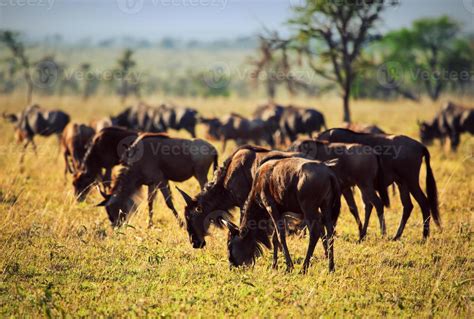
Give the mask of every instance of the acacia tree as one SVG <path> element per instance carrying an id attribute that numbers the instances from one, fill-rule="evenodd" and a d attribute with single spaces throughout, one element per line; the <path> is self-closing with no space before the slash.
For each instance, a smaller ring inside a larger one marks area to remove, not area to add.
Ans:
<path id="1" fill-rule="evenodd" d="M 445 16 L 437 18 L 416 19 L 411 28 L 406 28 L 388 33 L 380 44 L 388 50 L 384 57 L 385 62 L 397 63 L 399 69 L 394 69 L 397 85 L 393 88 L 397 89 L 407 80 L 416 83 L 422 83 L 429 97 L 434 101 L 438 100 L 441 94 L 447 87 L 448 83 L 460 83 L 455 79 L 448 78 L 450 73 L 460 74 L 464 71 L 469 72 L 471 64 L 473 51 L 469 47 L 468 42 L 458 38 L 460 27 L 458 23 Z"/>
<path id="2" fill-rule="evenodd" d="M 23 71 L 24 78 L 26 82 L 27 86 L 27 102 L 29 105 L 32 101 L 33 90 L 34 86 L 32 78 L 30 71 L 30 62 L 25 52 L 24 44 L 20 41 L 18 33 L 6 30 L 8 31 L 0 31 L 0 42 L 4 43 L 11 52 L 13 56 L 18 63 L 21 67 Z"/>
<path id="3" fill-rule="evenodd" d="M 304 5 L 295 8 L 295 17 L 288 22 L 297 29 L 297 40 L 304 46 L 309 66 L 316 74 L 336 83 L 340 90 L 343 100 L 343 121 L 351 122 L 350 103 L 351 91 L 357 70 L 356 63 L 365 44 L 375 38 L 370 33 L 379 19 L 382 11 L 388 6 L 394 4 L 393 0 L 389 2 L 381 0 L 373 1 L 347 0 L 343 1 L 329 0 L 306 0 Z M 324 65 L 329 62 L 333 69 L 329 70 Z"/>
<path id="4" fill-rule="evenodd" d="M 280 38 L 277 32 L 271 32 L 269 36 L 259 35 L 259 41 L 258 56 L 255 58 L 251 58 L 249 62 L 253 68 L 251 75 L 254 84 L 257 86 L 260 78 L 262 75 L 265 82 L 267 96 L 271 102 L 276 97 L 276 90 L 279 85 L 285 85 L 289 93 L 292 95 L 296 93 L 297 89 L 301 89 L 309 92 L 313 90 L 312 86 L 301 79 L 296 78 L 292 73 L 292 67 L 293 63 L 290 62 L 290 57 L 289 52 L 298 48 L 292 39 L 284 39 Z"/>
<path id="5" fill-rule="evenodd" d="M 136 63 L 132 57 L 134 52 L 130 49 L 126 49 L 121 57 L 118 61 L 118 65 L 117 74 L 121 82 L 119 90 L 119 94 L 121 98 L 123 104 L 132 90 L 133 91 L 134 87 L 135 86 L 128 82 L 131 77 L 130 72 L 135 67 Z"/>

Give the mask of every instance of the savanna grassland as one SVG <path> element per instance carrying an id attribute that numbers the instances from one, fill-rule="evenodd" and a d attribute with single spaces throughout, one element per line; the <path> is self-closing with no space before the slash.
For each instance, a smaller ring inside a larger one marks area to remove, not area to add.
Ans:
<path id="1" fill-rule="evenodd" d="M 278 271 L 271 270 L 271 255 L 268 251 L 251 269 L 228 269 L 225 231 L 213 230 L 205 250 L 194 250 L 189 243 L 186 231 L 179 227 L 160 196 L 156 202 L 155 227 L 147 230 L 146 205 L 142 204 L 127 226 L 115 231 L 111 229 L 105 211 L 94 206 L 102 199 L 94 191 L 85 203 L 76 203 L 72 193 L 71 178 L 65 184 L 63 176 L 64 165 L 54 138 L 38 138 L 39 154 L 36 159 L 31 151 L 27 155 L 24 172 L 19 167 L 20 146 L 15 143 L 11 125 L 0 121 L 0 317 L 26 317 L 51 316 L 90 317 L 178 316 L 207 317 L 297 317 L 304 316 L 405 317 L 472 318 L 474 295 L 474 247 L 473 243 L 474 181 L 474 138 L 464 135 L 457 155 L 444 152 L 437 143 L 430 147 L 432 165 L 438 185 L 443 230 L 438 229 L 432 224 L 432 235 L 426 243 L 422 241 L 422 221 L 420 209 L 416 204 L 401 241 L 394 242 L 380 236 L 376 218 L 373 214 L 367 240 L 359 244 L 356 225 L 345 204 L 338 225 L 335 246 L 336 272 L 329 275 L 321 244 L 317 246 L 308 275 L 299 274 L 307 243 L 307 238 L 290 238 L 289 243 L 296 270 L 289 275 L 284 272 L 283 257 Z M 355 101 L 352 109 L 355 122 L 376 123 L 389 132 L 406 134 L 417 139 L 417 119 L 430 119 L 441 105 L 437 103 Z M 122 107 L 116 98 L 95 97 L 85 102 L 76 97 L 37 98 L 37 102 L 48 108 L 59 107 L 70 113 L 75 121 L 87 121 L 119 111 Z M 219 115 L 234 110 L 248 116 L 259 101 L 254 100 L 222 99 L 175 99 L 176 103 L 194 106 L 204 115 Z M 295 100 L 296 104 L 316 107 L 325 113 L 329 127 L 340 124 L 341 110 L 339 99 Z M 386 212 L 388 233 L 393 236 L 401 216 L 400 200 L 390 190 L 392 205 Z M 19 111 L 24 105 L 24 96 L 0 96 L 0 111 Z M 179 186 L 194 195 L 200 189 L 195 179 Z M 182 215 L 184 202 L 173 187 L 175 204 Z M 220 163 L 231 153 L 232 146 L 224 154 L 220 154 Z M 145 99 L 157 103 L 160 97 Z M 198 135 L 203 137 L 203 128 L 199 126 Z M 424 182 L 425 168 L 423 164 L 421 177 Z M 185 137 L 186 133 L 171 132 Z"/>

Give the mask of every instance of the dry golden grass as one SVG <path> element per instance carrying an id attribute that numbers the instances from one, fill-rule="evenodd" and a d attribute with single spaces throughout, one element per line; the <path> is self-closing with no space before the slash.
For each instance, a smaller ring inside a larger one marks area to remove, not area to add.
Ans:
<path id="1" fill-rule="evenodd" d="M 348 315 L 358 317 L 473 317 L 474 252 L 472 241 L 473 195 L 474 189 L 473 138 L 465 135 L 457 155 L 444 153 L 437 144 L 430 147 L 433 167 L 438 184 L 443 231 L 432 226 L 432 235 L 426 243 L 422 242 L 421 212 L 416 204 L 401 241 L 395 242 L 380 237 L 375 215 L 372 219 L 367 240 L 358 245 L 356 226 L 344 203 L 335 244 L 336 272 L 329 275 L 321 246 L 318 244 L 308 276 L 296 272 L 290 274 L 270 269 L 271 254 L 267 253 L 250 269 L 228 269 L 225 232 L 214 230 L 205 250 L 193 250 L 184 229 L 180 229 L 160 197 L 156 203 L 155 228 L 148 231 L 146 210 L 143 204 L 128 226 L 112 232 L 104 210 L 93 206 L 101 199 L 94 192 L 85 203 L 76 203 L 72 195 L 70 181 L 65 185 L 63 178 L 63 160 L 57 156 L 56 139 L 38 138 L 39 156 L 28 153 L 24 173 L 20 172 L 18 163 L 20 147 L 14 143 L 12 128 L 2 121 L 0 131 L 0 316 L 54 316 L 187 316 L 292 317 L 309 316 L 340 317 Z M 358 122 L 375 123 L 388 131 L 417 137 L 417 119 L 430 119 L 441 105 L 432 103 L 354 101 L 353 106 L 354 120 Z M 59 107 L 70 113 L 75 121 L 87 121 L 119 111 L 122 107 L 116 98 L 96 97 L 85 103 L 75 97 L 40 98 L 36 101 L 48 108 Z M 248 115 L 259 101 L 253 100 L 221 99 L 175 99 L 176 103 L 194 106 L 205 115 L 218 115 L 233 111 Z M 339 99 L 328 98 L 315 100 L 297 99 L 296 104 L 316 107 L 325 113 L 329 126 L 337 125 L 341 116 Z M 401 216 L 401 206 L 398 197 L 392 199 L 392 207 L 385 211 L 389 234 L 393 235 Z M 307 239 L 290 238 L 290 251 L 299 269 L 307 246 Z M 15 111 L 23 107 L 23 96 L 0 97 L 1 110 Z M 192 195 L 198 191 L 198 183 L 192 179 L 181 186 Z M 175 203 L 181 213 L 184 201 L 176 194 Z M 220 162 L 232 151 L 230 146 L 226 153 L 220 156 Z M 155 97 L 146 101 L 159 102 L 161 98 Z"/>

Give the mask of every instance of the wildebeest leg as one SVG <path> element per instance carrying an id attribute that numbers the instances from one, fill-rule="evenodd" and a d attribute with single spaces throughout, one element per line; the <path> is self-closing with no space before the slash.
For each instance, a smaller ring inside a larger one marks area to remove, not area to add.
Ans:
<path id="1" fill-rule="evenodd" d="M 203 189 L 208 180 L 207 176 L 208 172 L 208 170 L 207 168 L 203 168 L 199 167 L 196 169 L 195 176 L 199 183 L 201 190 Z"/>
<path id="2" fill-rule="evenodd" d="M 273 251 L 273 260 L 272 267 L 273 269 L 277 269 L 278 267 L 278 253 L 280 245 L 278 238 L 277 232 L 275 230 L 272 237 Z"/>
<path id="3" fill-rule="evenodd" d="M 361 220 L 360 219 L 357 206 L 354 199 L 352 191 L 350 188 L 343 188 L 342 193 L 351 213 L 355 219 L 358 226 L 359 234 L 361 240 L 362 238 L 362 229 L 363 229 Z"/>
<path id="4" fill-rule="evenodd" d="M 169 184 L 170 183 L 166 182 L 164 184 L 160 189 L 165 199 L 166 204 L 169 209 L 172 210 L 173 215 L 174 215 L 178 222 L 180 227 L 183 227 L 184 225 L 183 221 L 180 218 L 176 210 L 172 201 L 171 190 L 170 192 Z"/>
<path id="5" fill-rule="evenodd" d="M 27 139 L 23 146 L 22 151 L 20 157 L 20 164 L 22 165 L 24 163 L 24 159 L 26 152 L 27 148 L 31 141 L 30 139 Z"/>
<path id="6" fill-rule="evenodd" d="M 69 153 L 66 149 L 63 153 L 65 164 L 64 177 L 64 181 L 66 184 L 67 180 L 67 176 L 68 172 L 71 173 L 72 173 L 72 170 L 69 164 Z"/>
<path id="7" fill-rule="evenodd" d="M 222 144 L 223 142 L 222 148 L 222 152 L 225 152 L 226 145 L 227 139 L 223 138 L 225 139 L 222 139 Z"/>
<path id="8" fill-rule="evenodd" d="M 279 213 L 277 207 L 272 203 L 266 203 L 265 207 L 267 211 L 271 217 L 274 223 L 275 229 L 276 234 L 277 233 L 278 237 L 285 259 L 287 266 L 287 272 L 290 272 L 294 267 L 289 251 L 286 240 L 285 217 Z"/>
<path id="9" fill-rule="evenodd" d="M 36 144 L 35 143 L 33 139 L 31 139 L 31 142 L 35 156 L 36 156 L 38 155 L 37 150 Z"/>
<path id="10" fill-rule="evenodd" d="M 368 227 L 373 206 L 370 202 L 370 201 L 362 189 L 361 187 L 362 198 L 364 203 L 365 213 L 365 219 L 363 228 L 362 232 L 360 236 L 360 240 L 361 240 L 366 237 Z"/>
<path id="11" fill-rule="evenodd" d="M 191 134 L 192 138 L 196 138 L 195 129 L 194 125 L 193 127 L 188 127 L 184 129 L 189 132 Z"/>
<path id="12" fill-rule="evenodd" d="M 423 238 L 425 239 L 429 236 L 430 230 L 430 210 L 428 200 L 427 198 L 421 189 L 418 183 L 418 181 L 417 181 L 410 185 L 410 191 L 413 196 L 419 205 L 421 209 L 423 218 Z"/>
<path id="13" fill-rule="evenodd" d="M 314 252 L 315 247 L 318 241 L 321 236 L 321 219 L 319 213 L 314 211 L 314 206 L 311 210 L 311 207 L 304 207 L 303 209 L 305 214 L 305 218 L 307 225 L 309 229 L 309 242 L 307 252 L 305 259 L 303 263 L 303 270 L 302 268 L 303 273 L 306 273 L 309 266 L 311 258 Z"/>
<path id="14" fill-rule="evenodd" d="M 403 213 L 401 221 L 399 227 L 395 236 L 392 240 L 398 240 L 401 236 L 405 227 L 406 223 L 410 216 L 413 208 L 413 205 L 410 197 L 410 193 L 407 185 L 405 184 L 399 184 L 400 199 L 401 199 L 403 207 Z"/>
<path id="15" fill-rule="evenodd" d="M 380 199 L 377 195 L 373 187 L 369 186 L 367 187 L 363 187 L 362 190 L 364 202 L 369 204 L 375 206 L 377 213 L 378 218 L 379 220 L 379 224 L 382 236 L 386 236 L 386 226 L 384 216 L 384 211 L 383 204 Z M 370 209 L 372 210 L 372 206 Z"/>
<path id="16" fill-rule="evenodd" d="M 157 193 L 157 184 L 150 184 L 152 185 L 148 185 L 148 205 L 149 217 L 149 221 L 148 228 L 151 228 L 153 225 L 153 204 L 155 200 Z"/>
<path id="17" fill-rule="evenodd" d="M 332 220 L 331 222 L 332 211 L 331 213 L 331 208 L 326 206 L 327 205 L 323 205 L 321 208 L 322 215 L 324 216 L 324 220 L 326 229 L 327 247 L 327 255 L 329 263 L 329 272 L 333 272 L 335 267 L 334 264 L 334 226 Z"/>

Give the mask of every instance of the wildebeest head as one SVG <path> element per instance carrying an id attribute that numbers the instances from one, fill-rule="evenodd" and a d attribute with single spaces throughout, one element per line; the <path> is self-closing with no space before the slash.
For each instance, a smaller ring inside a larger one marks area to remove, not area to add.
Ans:
<path id="1" fill-rule="evenodd" d="M 221 128 L 222 124 L 217 118 L 213 118 L 205 119 L 207 118 L 202 118 L 201 117 L 200 122 L 206 125 L 207 125 L 207 136 L 213 139 L 219 140 L 221 136 Z"/>
<path id="2" fill-rule="evenodd" d="M 73 174 L 73 182 L 74 192 L 76 197 L 78 201 L 83 201 L 90 190 L 91 185 L 93 184 L 95 180 L 95 176 L 87 171 L 79 171 Z"/>
<path id="3" fill-rule="evenodd" d="M 439 131 L 436 125 L 425 122 L 419 122 L 419 131 L 420 139 L 423 144 L 428 145 L 432 144 L 433 140 L 439 135 Z"/>
<path id="4" fill-rule="evenodd" d="M 203 213 L 202 207 L 197 200 L 194 199 L 181 189 L 177 188 L 180 193 L 183 197 L 186 203 L 185 212 L 186 227 L 189 237 L 190 241 L 194 249 L 204 248 L 206 244 L 205 237 L 207 235 L 207 231 L 205 227 L 206 217 Z"/>
<path id="5" fill-rule="evenodd" d="M 12 113 L 8 114 L 5 112 L 4 113 L 3 111 L 2 116 L 7 122 L 15 124 L 19 121 L 19 116 L 16 114 Z"/>
<path id="6" fill-rule="evenodd" d="M 187 193 L 177 187 L 176 187 L 182 196 L 186 203 L 185 211 L 184 213 L 186 222 L 186 226 L 190 241 L 193 247 L 197 249 L 204 248 L 206 244 L 205 238 L 208 234 L 209 229 L 212 224 L 219 228 L 226 227 L 221 221 L 225 218 L 229 218 L 229 214 L 227 211 L 210 209 L 204 205 L 201 195 L 202 193 L 195 198 L 191 198 Z M 213 197 L 213 194 L 208 193 L 205 194 Z M 206 192 L 206 188 L 205 190 L 202 192 Z"/>
<path id="7" fill-rule="evenodd" d="M 127 198 L 127 199 L 120 198 L 116 195 L 112 194 L 107 194 L 101 191 L 100 193 L 104 198 L 104 200 L 96 206 L 101 206 L 105 207 L 107 214 L 113 228 L 120 227 L 126 221 L 128 216 L 136 207 L 135 202 L 131 199 Z"/>
<path id="8" fill-rule="evenodd" d="M 230 265 L 236 267 L 245 265 L 246 266 L 251 265 L 255 262 L 255 258 L 262 254 L 261 248 L 256 240 L 249 230 L 244 230 L 241 232 L 237 226 L 231 222 L 223 220 L 222 222 L 226 225 L 229 230 L 228 238 L 227 242 L 228 250 L 228 258 Z"/>

